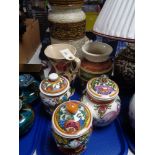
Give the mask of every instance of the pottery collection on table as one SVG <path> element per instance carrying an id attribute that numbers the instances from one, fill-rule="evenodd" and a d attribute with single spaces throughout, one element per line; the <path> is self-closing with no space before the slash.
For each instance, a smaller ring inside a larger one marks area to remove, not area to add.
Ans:
<path id="1" fill-rule="evenodd" d="M 57 76 L 59 75 L 55 73 L 51 73 L 48 78 L 43 80 L 40 84 L 40 97 L 44 105 L 47 112 L 48 112 L 51 116 L 53 112 L 58 105 L 68 100 L 70 99 L 68 98 L 72 95 L 72 91 L 70 87 L 70 83 L 69 83 L 68 79 L 62 76 Z"/>
<path id="2" fill-rule="evenodd" d="M 65 102 L 57 107 L 53 114 L 52 119 L 52 131 L 58 148 L 63 152 L 67 154 L 79 154 L 85 150 L 90 137 L 92 132 L 92 115 L 88 107 L 80 101 L 71 100 L 66 102 Z"/>

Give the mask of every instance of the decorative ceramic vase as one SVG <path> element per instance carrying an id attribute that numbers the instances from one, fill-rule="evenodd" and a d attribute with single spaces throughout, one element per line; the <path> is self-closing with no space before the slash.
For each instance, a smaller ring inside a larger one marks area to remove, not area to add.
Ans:
<path id="1" fill-rule="evenodd" d="M 40 84 L 40 97 L 44 105 L 47 112 L 48 112 L 51 116 L 53 112 L 58 105 L 68 100 L 69 100 L 69 98 L 72 94 L 69 81 L 64 77 L 62 76 L 57 76 L 59 75 L 55 73 L 51 73 L 48 78 L 43 80 Z"/>
<path id="2" fill-rule="evenodd" d="M 83 96 L 81 100 L 84 103 L 89 107 L 93 115 L 93 125 L 96 126 L 105 126 L 111 123 L 118 115 L 120 111 L 120 99 L 118 95 L 119 91 L 119 89 L 116 83 L 113 81 L 107 78 L 102 77 L 98 77 L 90 80 L 87 84 L 87 91 L 86 95 Z"/>
<path id="3" fill-rule="evenodd" d="M 49 0 L 50 5 L 55 6 L 71 7 L 82 7 L 82 6 L 84 2 L 84 0 Z"/>
<path id="4" fill-rule="evenodd" d="M 34 113 L 32 109 L 27 104 L 23 104 L 22 108 L 19 113 L 19 132 L 20 136 L 26 134 L 31 128 L 33 124 L 34 120 Z"/>
<path id="5" fill-rule="evenodd" d="M 54 45 L 49 45 L 45 50 L 44 52 L 45 54 L 49 59 L 51 63 L 52 67 L 50 73 L 56 72 L 57 74 L 65 76 L 70 82 L 74 80 L 78 72 L 80 67 L 81 61 L 79 58 L 75 57 L 75 55 L 77 51 L 75 47 L 71 45 L 67 44 L 52 44 Z M 63 51 L 64 51 L 64 53 L 60 53 Z"/>
<path id="6" fill-rule="evenodd" d="M 36 80 L 35 80 L 33 76 L 29 74 L 21 74 L 19 77 L 19 83 L 20 95 L 20 99 L 25 103 L 31 103 L 35 101 L 37 98 L 38 100 L 39 94 L 39 82 Z"/>
<path id="7" fill-rule="evenodd" d="M 49 14 L 48 18 L 50 26 L 51 37 L 60 40 L 75 40 L 83 38 L 85 35 L 86 20 L 86 16 L 82 9 L 78 8 L 72 9 L 74 8 L 68 8 L 56 7 L 52 7 L 52 12 L 50 13 Z"/>
<path id="8" fill-rule="evenodd" d="M 121 52 L 116 56 L 114 64 L 114 75 L 116 79 L 120 86 L 121 86 L 126 89 L 130 89 L 134 90 L 135 86 L 135 53 L 134 44 L 128 44 L 127 48 L 122 50 L 122 52 Z"/>
<path id="9" fill-rule="evenodd" d="M 104 74 L 105 75 L 109 75 L 110 77 L 112 70 L 113 67 L 112 62 L 110 59 L 104 62 L 99 62 L 97 63 L 91 62 L 85 59 L 84 58 L 81 62 L 80 73 L 79 71 L 80 78 L 81 78 L 86 81 L 88 81 L 93 78 L 96 77 L 98 77 Z"/>
<path id="10" fill-rule="evenodd" d="M 66 102 L 57 107 L 53 114 L 52 121 L 52 129 L 55 140 L 58 148 L 63 152 L 67 154 L 71 154 L 71 155 L 75 154 L 79 154 L 85 150 L 83 149 L 85 149 L 92 131 L 92 115 L 88 107 L 84 104 L 79 101 L 70 101 Z"/>
<path id="11" fill-rule="evenodd" d="M 129 116 L 130 124 L 134 131 L 135 129 L 135 93 L 131 99 L 129 106 Z"/>

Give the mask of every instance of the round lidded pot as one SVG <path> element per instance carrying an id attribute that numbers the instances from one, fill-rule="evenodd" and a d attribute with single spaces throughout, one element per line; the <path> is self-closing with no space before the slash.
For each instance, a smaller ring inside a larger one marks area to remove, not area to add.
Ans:
<path id="1" fill-rule="evenodd" d="M 93 115 L 93 125 L 96 126 L 105 126 L 111 123 L 118 115 L 120 111 L 120 105 L 121 107 L 120 100 L 120 99 L 118 95 L 119 91 L 118 85 L 115 82 L 108 78 L 104 77 L 96 77 L 98 78 L 94 78 L 88 81 L 87 86 L 87 91 L 86 95 L 83 96 L 81 100 L 84 103 L 89 107 Z"/>
<path id="2" fill-rule="evenodd" d="M 87 106 L 79 101 L 71 100 L 66 102 L 65 102 L 57 107 L 53 114 L 52 119 L 52 129 L 55 140 L 58 148 L 63 152 L 67 154 L 79 154 L 84 151 L 89 140 L 89 138 L 92 132 L 92 116 L 91 112 Z"/>
<path id="3" fill-rule="evenodd" d="M 69 81 L 68 80 L 68 79 L 62 76 L 57 76 L 59 75 L 55 73 L 51 73 L 47 79 L 45 79 L 41 82 L 39 87 L 40 91 L 40 97 L 45 107 L 46 112 L 52 115 L 53 112 L 58 105 L 68 100 L 69 98 L 72 94 Z"/>

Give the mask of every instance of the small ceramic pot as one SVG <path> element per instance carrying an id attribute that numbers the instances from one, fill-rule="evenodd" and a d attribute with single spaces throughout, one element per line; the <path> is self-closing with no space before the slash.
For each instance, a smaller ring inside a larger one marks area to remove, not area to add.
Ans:
<path id="1" fill-rule="evenodd" d="M 116 83 L 113 81 L 107 78 L 102 77 L 98 77 L 90 80 L 87 84 L 87 93 L 82 97 L 81 101 L 87 105 L 90 108 L 94 118 L 93 123 L 94 126 L 105 126 L 111 123 L 118 115 L 120 111 L 120 99 L 118 95 L 119 91 L 119 89 Z"/>
<path id="2" fill-rule="evenodd" d="M 55 73 L 51 73 L 48 78 L 44 80 L 40 83 L 40 97 L 44 105 L 47 112 L 48 112 L 51 116 L 53 112 L 58 105 L 68 100 L 69 100 L 69 98 L 72 94 L 69 81 L 64 77 L 62 76 L 57 76 L 59 75 Z"/>
<path id="3" fill-rule="evenodd" d="M 79 58 L 75 57 L 76 51 L 77 51 L 75 47 L 71 45 L 67 44 L 52 44 L 54 45 L 49 45 L 45 50 L 45 54 L 49 59 L 52 65 L 51 72 L 55 72 L 60 75 L 62 75 L 68 78 L 68 79 L 71 83 L 75 78 L 78 72 L 80 67 L 81 61 Z M 63 53 L 60 52 L 63 51 L 65 50 L 67 50 Z"/>
<path id="4" fill-rule="evenodd" d="M 135 93 L 131 99 L 129 106 L 129 116 L 130 124 L 134 131 L 135 129 Z"/>
<path id="5" fill-rule="evenodd" d="M 28 74 L 21 74 L 19 77 L 19 84 L 20 94 L 20 98 L 23 102 L 24 103 L 31 103 L 35 101 L 35 100 L 39 98 L 39 82 L 36 80 L 35 79 L 32 75 Z"/>
<path id="6" fill-rule="evenodd" d="M 134 44 L 128 44 L 127 48 L 124 49 L 116 56 L 114 64 L 114 74 L 115 78 L 121 87 L 126 89 L 127 90 L 131 89 L 129 90 L 131 91 L 132 89 L 134 93 L 135 85 L 135 53 Z"/>
<path id="7" fill-rule="evenodd" d="M 107 61 L 110 57 L 111 52 L 112 54 L 113 48 L 111 46 L 105 43 L 99 42 L 90 42 L 92 41 L 88 42 L 84 45 L 82 46 L 82 50 L 84 58 L 91 62 L 103 62 Z"/>
<path id="8" fill-rule="evenodd" d="M 22 107 L 22 108 L 19 113 L 19 130 L 20 136 L 21 136 L 27 133 L 31 128 L 33 124 L 34 120 L 34 113 L 32 109 L 28 105 L 24 104 Z"/>
<path id="9" fill-rule="evenodd" d="M 92 115 L 88 107 L 84 104 L 79 101 L 69 101 L 67 102 L 66 102 L 57 107 L 53 114 L 52 121 L 52 129 L 55 140 L 58 148 L 63 152 L 67 154 L 79 154 L 85 150 L 83 149 L 85 149 L 92 131 Z"/>

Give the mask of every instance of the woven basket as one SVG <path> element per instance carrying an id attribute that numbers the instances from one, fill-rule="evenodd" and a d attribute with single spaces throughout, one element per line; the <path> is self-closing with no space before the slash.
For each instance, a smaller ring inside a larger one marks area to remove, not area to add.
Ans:
<path id="1" fill-rule="evenodd" d="M 51 36 L 56 39 L 63 40 L 74 40 L 82 38 L 85 36 L 85 32 L 86 22 L 84 19 L 83 21 L 72 23 L 60 23 L 50 22 L 50 28 Z"/>
<path id="2" fill-rule="evenodd" d="M 82 6 L 84 2 L 84 0 L 49 0 L 49 2 L 51 5 L 60 6 L 65 6 L 72 5 L 70 6 L 77 5 Z"/>

